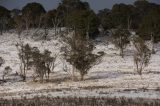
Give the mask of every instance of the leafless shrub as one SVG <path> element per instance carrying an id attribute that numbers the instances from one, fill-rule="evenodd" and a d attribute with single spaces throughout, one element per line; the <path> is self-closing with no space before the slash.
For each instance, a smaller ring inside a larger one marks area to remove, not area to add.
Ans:
<path id="1" fill-rule="evenodd" d="M 135 49 L 134 54 L 134 63 L 136 68 L 136 72 L 137 71 L 139 75 L 142 75 L 142 70 L 143 72 L 144 68 L 148 66 L 151 56 L 151 51 L 147 46 L 145 43 L 145 41 L 139 37 L 135 37 L 134 40 L 133 44 L 134 44 Z"/>

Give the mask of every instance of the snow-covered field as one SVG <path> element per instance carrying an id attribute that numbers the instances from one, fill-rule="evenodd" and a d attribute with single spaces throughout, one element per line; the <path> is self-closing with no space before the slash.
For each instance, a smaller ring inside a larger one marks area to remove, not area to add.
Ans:
<path id="1" fill-rule="evenodd" d="M 5 66 L 9 66 L 12 68 L 12 72 L 6 77 L 9 80 L 5 83 L 0 83 L 0 98 L 19 98 L 25 96 L 29 97 L 45 95 L 54 97 L 59 96 L 108 96 L 112 97 L 117 96 L 133 97 L 134 98 L 138 97 L 156 99 L 160 99 L 160 44 L 156 44 L 157 54 L 153 55 L 149 65 L 143 73 L 142 78 L 134 71 L 133 55 L 133 51 L 131 46 L 129 45 L 125 51 L 125 56 L 126 57 L 122 58 L 118 55 L 118 51 L 112 44 L 106 45 L 102 41 L 96 43 L 95 51 L 103 51 L 106 53 L 102 60 L 100 64 L 94 66 L 85 77 L 85 81 L 78 81 L 74 82 L 69 79 L 69 75 L 63 71 L 63 65 L 64 61 L 61 56 L 60 49 L 63 45 L 58 38 L 56 38 L 46 41 L 38 40 L 36 41 L 31 38 L 29 32 L 28 37 L 24 33 L 22 36 L 24 43 L 29 43 L 32 47 L 35 46 L 41 50 L 48 49 L 54 53 L 52 54 L 59 54 L 56 63 L 56 67 L 54 71 L 51 75 L 51 81 L 45 83 L 33 82 L 32 79 L 33 71 L 29 70 L 27 73 L 27 82 L 22 82 L 20 77 L 13 74 L 20 71 L 19 68 L 19 64 L 20 62 L 18 58 L 18 52 L 15 45 L 19 41 L 17 33 L 4 33 L 3 36 L 0 36 L 0 57 L 3 57 L 5 59 L 5 63 L 0 69 L 0 77 L 1 77 Z M 50 33 L 51 37 L 54 33 Z M 71 70 L 71 66 L 67 67 Z M 103 37 L 98 39 L 104 39 Z"/>

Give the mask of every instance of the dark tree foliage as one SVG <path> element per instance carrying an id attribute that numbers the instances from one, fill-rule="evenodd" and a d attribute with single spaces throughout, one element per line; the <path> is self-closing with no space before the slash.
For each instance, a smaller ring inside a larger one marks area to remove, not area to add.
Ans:
<path id="1" fill-rule="evenodd" d="M 132 24 L 134 23 L 132 23 L 134 16 L 135 7 L 131 5 L 121 4 L 115 4 L 111 10 L 106 9 L 99 11 L 98 16 L 99 14 L 99 19 L 101 20 L 101 24 L 105 30 L 113 28 L 116 28 L 120 26 L 126 29 L 128 29 L 132 28 Z"/>
<path id="2" fill-rule="evenodd" d="M 137 0 L 134 4 L 134 5 L 136 9 L 135 14 L 136 16 L 133 21 L 134 21 L 134 26 L 136 29 L 139 28 L 143 20 L 144 16 L 146 16 L 151 9 L 156 7 L 159 5 L 152 3 L 151 3 L 146 0 Z"/>
<path id="3" fill-rule="evenodd" d="M 65 17 L 63 21 L 64 26 L 68 27 L 69 21 L 68 23 L 68 18 L 69 14 L 73 12 L 74 10 L 78 11 L 79 10 L 89 10 L 90 8 L 88 2 L 83 2 L 79 0 L 62 0 L 57 9 L 57 11 L 59 11 L 60 12 L 62 17 Z"/>
<path id="4" fill-rule="evenodd" d="M 100 23 L 104 29 L 105 31 L 114 27 L 114 23 L 113 23 L 111 14 L 111 10 L 107 9 L 102 9 L 104 10 L 100 10 L 97 15 L 98 15 L 98 16 Z"/>
<path id="5" fill-rule="evenodd" d="M 132 21 L 135 9 L 134 6 L 130 5 L 122 4 L 115 4 L 112 9 L 111 12 L 112 10 L 111 18 L 112 16 L 112 18 L 111 22 L 112 20 L 115 27 L 120 26 L 124 28 L 129 29 L 131 28 Z"/>
<path id="6" fill-rule="evenodd" d="M 17 9 L 13 9 L 12 11 L 11 9 L 11 17 L 15 17 L 21 15 L 21 10 Z"/>
<path id="7" fill-rule="evenodd" d="M 148 12 L 149 13 L 145 15 L 143 19 L 142 23 L 138 31 L 139 31 L 139 35 L 146 40 L 150 40 L 153 35 L 154 39 L 154 42 L 156 42 L 160 41 L 160 23 L 159 25 L 160 19 L 160 8 L 156 8 L 156 7 L 152 9 Z"/>
<path id="8" fill-rule="evenodd" d="M 61 33 L 61 27 L 63 27 L 64 23 L 63 25 L 64 20 L 63 13 L 61 13 L 61 11 L 57 9 L 53 9 L 55 10 L 51 10 L 46 13 L 46 23 L 48 27 L 54 27 L 55 33 L 55 37 L 60 31 Z"/>
<path id="9" fill-rule="evenodd" d="M 84 31 L 88 37 L 93 38 L 98 34 L 98 30 L 99 24 L 98 19 L 96 15 L 93 11 L 87 10 L 76 10 L 71 13 L 70 14 L 68 17 L 69 27 L 75 30 L 80 29 Z"/>
<path id="10" fill-rule="evenodd" d="M 98 33 L 98 29 L 99 23 L 97 15 L 91 10 L 89 5 L 88 2 L 84 2 L 79 0 L 62 0 L 62 1 L 57 9 L 59 9 L 57 10 L 62 12 L 60 13 L 64 15 L 62 16 L 66 18 L 61 22 L 65 21 L 64 22 L 64 25 L 69 29 L 75 29 L 77 27 L 83 27 L 84 25 L 84 30 L 88 30 L 85 32 L 88 33 L 88 36 L 93 37 L 95 37 Z M 75 23 L 79 23 L 76 25 L 75 27 Z M 74 22 L 74 26 L 73 24 Z"/>
<path id="11" fill-rule="evenodd" d="M 23 17 L 29 19 L 26 21 L 32 21 L 29 23 L 33 26 L 31 27 L 37 27 L 40 21 L 40 19 L 41 15 L 45 13 L 46 12 L 44 8 L 41 4 L 37 3 L 36 3 L 32 2 L 34 3 L 29 3 L 25 6 L 23 7 L 22 12 Z"/>
<path id="12" fill-rule="evenodd" d="M 0 6 L 0 33 L 2 36 L 3 31 L 6 31 L 8 26 L 8 24 L 10 17 L 10 11 L 4 7 Z"/>
<path id="13" fill-rule="evenodd" d="M 112 9 L 110 10 L 106 9 L 102 10 L 99 11 L 98 15 L 100 22 L 101 26 L 106 30 L 107 30 L 119 27 L 120 26 L 125 29 L 131 29 L 138 30 L 141 25 L 145 16 L 149 13 L 149 11 L 153 9 L 153 8 L 157 8 L 157 10 L 160 6 L 157 4 L 148 2 L 147 0 L 138 0 L 136 1 L 135 1 L 134 5 L 129 5 L 121 3 L 122 4 L 117 4 L 113 5 Z"/>
<path id="14" fill-rule="evenodd" d="M 0 6 L 0 17 L 9 17 L 10 15 L 10 11 L 4 7 Z"/>
<path id="15" fill-rule="evenodd" d="M 74 10 L 85 10 L 90 8 L 88 3 L 87 2 L 83 2 L 79 0 L 62 0 L 61 3 L 61 4 L 64 8 L 66 12 L 67 11 L 69 13 L 73 11 Z"/>

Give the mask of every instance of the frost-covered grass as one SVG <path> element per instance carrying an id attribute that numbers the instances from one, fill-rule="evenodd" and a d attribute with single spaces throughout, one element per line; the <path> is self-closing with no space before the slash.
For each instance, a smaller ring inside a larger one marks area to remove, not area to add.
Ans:
<path id="1" fill-rule="evenodd" d="M 69 96 L 78 96 L 82 97 L 91 96 L 109 96 L 113 97 L 115 96 L 119 97 L 123 96 L 133 98 L 139 97 L 143 98 L 160 99 L 160 50 L 160 44 L 156 44 L 156 48 L 157 54 L 153 55 L 149 65 L 143 73 L 142 78 L 134 71 L 133 56 L 133 51 L 131 46 L 129 44 L 125 52 L 125 57 L 121 58 L 118 54 L 119 52 L 112 44 L 106 45 L 102 42 L 96 42 L 96 47 L 94 52 L 100 51 L 104 51 L 106 53 L 101 62 L 101 63 L 94 66 L 85 77 L 85 81 L 78 81 L 74 82 L 69 79 L 69 75 L 63 71 L 63 64 L 64 60 L 63 60 L 61 55 L 60 48 L 64 46 L 59 40 L 59 38 L 52 38 L 46 41 L 40 40 L 33 40 L 31 37 L 34 31 L 32 29 L 28 35 L 24 32 L 21 37 L 22 37 L 24 42 L 29 44 L 33 47 L 34 46 L 38 47 L 40 50 L 49 49 L 54 54 L 59 54 L 56 62 L 56 66 L 55 70 L 51 74 L 50 81 L 45 83 L 33 82 L 32 80 L 33 70 L 29 70 L 27 73 L 27 82 L 22 82 L 20 77 L 14 75 L 17 71 L 19 74 L 19 64 L 20 62 L 18 58 L 18 53 L 15 44 L 19 41 L 17 33 L 4 33 L 4 35 L 0 37 L 1 41 L 0 42 L 0 56 L 4 58 L 6 62 L 0 69 L 0 79 L 5 66 L 9 66 L 12 68 L 12 72 L 6 77 L 7 81 L 6 83 L 0 83 L 0 97 L 9 98 L 19 98 L 25 96 L 29 97 L 46 95 L 45 96 L 51 95 L 51 97 L 62 96 L 60 97 Z M 49 35 L 52 36 L 54 35 L 54 32 L 50 31 Z M 68 63 L 68 69 L 71 70 L 72 68 Z M 100 41 L 105 38 L 100 38 L 99 37 Z"/>

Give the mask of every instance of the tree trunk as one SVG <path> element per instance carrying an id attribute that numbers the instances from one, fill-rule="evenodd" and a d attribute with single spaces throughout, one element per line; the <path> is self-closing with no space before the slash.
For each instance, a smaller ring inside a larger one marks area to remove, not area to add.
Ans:
<path id="1" fill-rule="evenodd" d="M 1 27 L 0 31 L 0 35 L 2 35 L 2 31 L 3 31 Z"/>
<path id="2" fill-rule="evenodd" d="M 2 79 L 4 82 L 4 76 L 3 74 Z"/>
<path id="3" fill-rule="evenodd" d="M 80 80 L 83 81 L 84 79 L 84 75 L 82 73 L 81 76 Z"/>
<path id="4" fill-rule="evenodd" d="M 75 79 L 75 73 L 74 73 L 76 69 L 75 68 L 73 65 L 72 74 L 72 81 L 76 80 Z"/>
<path id="5" fill-rule="evenodd" d="M 120 50 L 120 55 L 123 59 L 124 57 L 124 52 L 122 48 Z"/>
<path id="6" fill-rule="evenodd" d="M 2 36 L 3 32 L 3 28 L 1 24 L 0 26 L 0 33 Z"/>
<path id="7" fill-rule="evenodd" d="M 60 35 L 62 31 L 61 29 L 61 25 L 60 28 L 60 33 L 59 31 Z"/>
<path id="8" fill-rule="evenodd" d="M 151 40 L 152 46 L 151 44 L 152 47 L 151 48 L 152 54 L 155 54 L 154 43 L 154 37 L 152 33 L 151 34 Z"/>
<path id="9" fill-rule="evenodd" d="M 55 31 L 55 36 L 57 36 L 57 30 L 56 26 L 54 27 Z"/>

